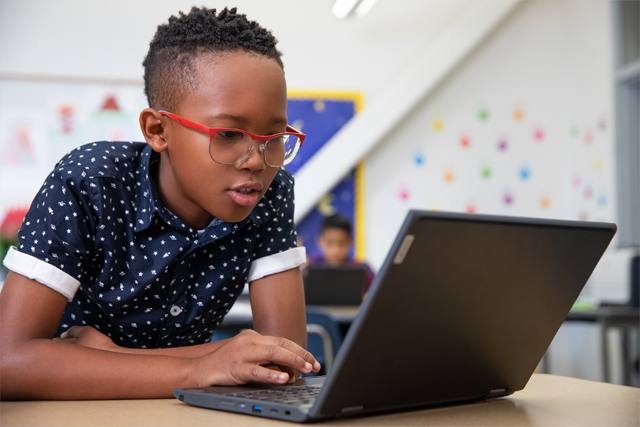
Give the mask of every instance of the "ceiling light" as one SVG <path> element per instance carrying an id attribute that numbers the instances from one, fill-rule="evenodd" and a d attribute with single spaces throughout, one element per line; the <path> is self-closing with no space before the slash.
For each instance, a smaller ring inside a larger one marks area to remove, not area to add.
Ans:
<path id="1" fill-rule="evenodd" d="M 369 11 L 376 1 L 377 0 L 335 0 L 332 9 L 333 15 L 340 19 L 343 19 L 354 16 L 360 18 L 366 14 Z"/>

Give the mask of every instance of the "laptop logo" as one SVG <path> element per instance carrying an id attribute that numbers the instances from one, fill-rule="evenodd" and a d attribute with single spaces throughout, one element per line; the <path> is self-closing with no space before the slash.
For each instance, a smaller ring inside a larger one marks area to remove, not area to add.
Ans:
<path id="1" fill-rule="evenodd" d="M 403 240 L 397 253 L 393 261 L 393 264 L 402 264 L 415 238 L 415 235 L 406 235 Z"/>

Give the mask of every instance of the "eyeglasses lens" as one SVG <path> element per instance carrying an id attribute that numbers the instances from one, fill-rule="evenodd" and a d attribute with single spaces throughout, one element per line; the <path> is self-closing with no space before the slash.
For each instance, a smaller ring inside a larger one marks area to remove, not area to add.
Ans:
<path id="1" fill-rule="evenodd" d="M 252 149 L 254 142 L 250 136 L 242 132 L 230 130 L 232 131 L 222 131 L 215 133 L 211 139 L 210 146 L 210 155 L 213 160 L 219 163 L 228 164 L 235 164 L 239 163 L 245 159 Z M 264 159 L 268 165 L 277 167 L 285 165 L 291 161 L 295 156 L 299 147 L 299 138 L 292 135 L 281 135 L 268 140 L 264 149 Z M 263 141 L 256 141 L 256 145 L 261 144 Z"/>

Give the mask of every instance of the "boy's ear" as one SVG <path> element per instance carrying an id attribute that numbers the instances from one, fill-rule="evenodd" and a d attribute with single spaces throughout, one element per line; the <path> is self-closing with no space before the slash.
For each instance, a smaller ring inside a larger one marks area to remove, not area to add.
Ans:
<path id="1" fill-rule="evenodd" d="M 147 144 L 151 146 L 153 150 L 159 153 L 167 149 L 167 143 L 164 134 L 165 130 L 163 126 L 162 116 L 158 111 L 151 108 L 146 108 L 141 112 L 139 117 L 140 127 Z"/>

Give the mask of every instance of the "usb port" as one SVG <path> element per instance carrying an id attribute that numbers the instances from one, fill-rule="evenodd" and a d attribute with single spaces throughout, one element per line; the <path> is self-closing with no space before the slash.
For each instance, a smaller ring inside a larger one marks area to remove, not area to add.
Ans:
<path id="1" fill-rule="evenodd" d="M 279 412 L 278 409 L 270 409 L 270 412 L 276 414 Z"/>
<path id="2" fill-rule="evenodd" d="M 253 408 L 253 412 L 260 413 L 262 412 L 262 408 L 263 407 L 254 405 Z"/>

